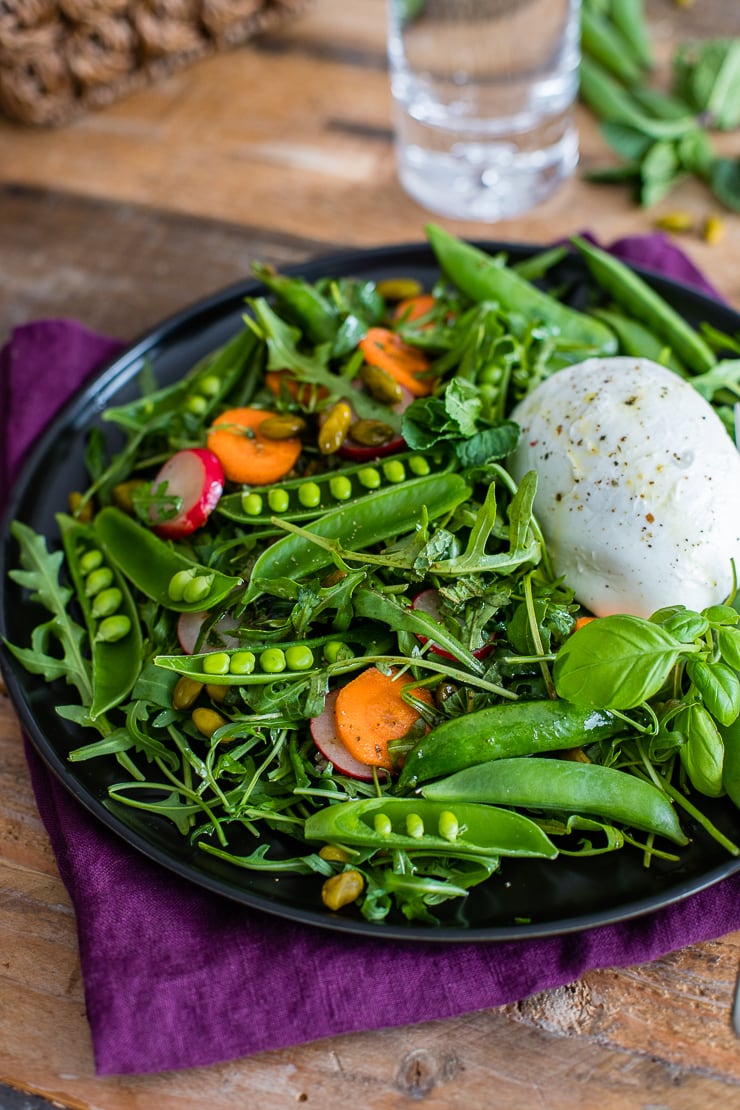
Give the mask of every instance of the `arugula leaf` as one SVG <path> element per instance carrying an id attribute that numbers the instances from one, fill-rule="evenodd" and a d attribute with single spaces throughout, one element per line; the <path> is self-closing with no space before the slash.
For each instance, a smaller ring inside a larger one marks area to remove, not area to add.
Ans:
<path id="1" fill-rule="evenodd" d="M 722 390 L 726 390 L 733 394 L 733 398 L 740 398 L 740 358 L 720 361 L 711 369 L 691 379 L 691 384 L 705 400 L 711 402 Z"/>
<path id="2" fill-rule="evenodd" d="M 31 600 L 40 603 L 52 614 L 52 619 L 35 627 L 32 633 L 30 648 L 22 648 L 6 642 L 7 648 L 30 673 L 43 675 L 48 682 L 63 678 L 67 683 L 76 687 L 83 705 L 88 707 L 92 701 L 91 665 L 82 652 L 87 632 L 71 618 L 67 611 L 67 606 L 73 595 L 72 589 L 60 585 L 59 574 L 64 557 L 62 551 L 49 552 L 45 539 L 22 522 L 14 521 L 11 525 L 11 533 L 19 545 L 21 570 L 8 571 L 11 579 L 31 592 Z M 61 649 L 62 655 L 51 655 L 51 648 L 56 643 Z"/>

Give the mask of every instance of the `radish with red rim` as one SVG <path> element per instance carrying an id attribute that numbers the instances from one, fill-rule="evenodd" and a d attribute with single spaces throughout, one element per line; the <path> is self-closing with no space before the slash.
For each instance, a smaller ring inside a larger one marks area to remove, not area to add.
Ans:
<path id="1" fill-rule="evenodd" d="M 441 623 L 440 608 L 441 599 L 438 591 L 432 587 L 423 590 L 414 597 L 411 604 L 411 608 L 425 613 Z M 479 659 L 483 658 L 490 653 L 493 647 L 493 642 L 489 642 L 475 649 L 471 649 L 472 655 Z M 448 660 L 455 661 L 455 656 L 432 642 L 430 646 L 430 651 Z M 422 645 L 428 643 L 428 637 L 417 633 L 417 638 Z"/>
<path id="2" fill-rule="evenodd" d="M 351 778 L 369 782 L 373 780 L 375 771 L 381 779 L 387 776 L 385 771 L 360 762 L 349 753 L 337 734 L 335 716 L 335 704 L 338 691 L 333 691 L 327 696 L 323 712 L 310 720 L 311 735 L 318 750 L 325 759 L 332 764 L 336 772 Z"/>
<path id="3" fill-rule="evenodd" d="M 177 515 L 165 521 L 157 521 L 157 509 L 153 506 L 150 512 L 150 519 L 155 533 L 165 539 L 175 539 L 188 535 L 204 525 L 220 498 L 224 487 L 224 473 L 221 463 L 214 453 L 205 448 L 188 448 L 177 452 L 163 465 L 151 484 L 152 491 L 156 494 L 160 487 L 164 486 L 164 496 L 180 499 L 181 505 Z"/>
<path id="4" fill-rule="evenodd" d="M 189 655 L 194 654 L 196 650 L 203 651 L 237 648 L 241 645 L 237 637 L 229 635 L 237 626 L 237 622 L 231 617 L 223 617 L 215 623 L 214 630 L 219 636 L 221 641 L 218 645 L 199 644 L 199 639 L 203 625 L 210 617 L 210 612 L 184 612 L 179 615 L 177 626 L 177 635 L 180 646 L 184 654 Z"/>

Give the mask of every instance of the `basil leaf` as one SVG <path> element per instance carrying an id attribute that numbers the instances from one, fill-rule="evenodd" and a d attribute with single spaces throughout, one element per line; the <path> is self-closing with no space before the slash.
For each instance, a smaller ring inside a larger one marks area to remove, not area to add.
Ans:
<path id="1" fill-rule="evenodd" d="M 724 662 L 737 670 L 740 670 L 740 629 L 723 627 L 717 630 L 717 642 L 720 653 Z"/>
<path id="2" fill-rule="evenodd" d="M 687 707 L 678 714 L 675 720 L 675 726 L 684 736 L 685 742 L 679 750 L 682 764 L 690 781 L 697 791 L 711 797 L 719 797 L 723 792 L 722 772 L 724 757 L 724 743 L 718 729 L 707 710 L 699 704 L 694 704 Z"/>
<path id="3" fill-rule="evenodd" d="M 607 121 L 601 125 L 600 130 L 603 137 L 612 149 L 629 162 L 637 162 L 647 153 L 652 144 L 652 139 L 636 128 L 617 122 Z"/>
<path id="4" fill-rule="evenodd" d="M 686 668 L 687 674 L 700 694 L 707 709 L 721 724 L 728 726 L 733 723 L 740 713 L 740 677 L 728 666 L 723 662 L 710 663 L 698 659 L 689 661 Z"/>
<path id="5" fill-rule="evenodd" d="M 650 617 L 650 622 L 659 624 L 674 637 L 682 643 L 690 643 L 706 633 L 709 627 L 709 622 L 705 616 L 694 611 L 681 607 L 671 607 L 654 613 Z"/>
<path id="6" fill-rule="evenodd" d="M 661 626 L 636 616 L 618 614 L 598 619 L 587 624 L 569 638 L 557 654 L 553 667 L 553 678 L 558 696 L 575 704 L 608 709 L 628 709 L 639 705 L 657 694 L 686 647 Z"/>
<path id="7" fill-rule="evenodd" d="M 718 604 L 709 606 L 702 611 L 702 615 L 714 625 L 737 625 L 740 619 L 740 615 L 732 606 L 723 604 Z"/>

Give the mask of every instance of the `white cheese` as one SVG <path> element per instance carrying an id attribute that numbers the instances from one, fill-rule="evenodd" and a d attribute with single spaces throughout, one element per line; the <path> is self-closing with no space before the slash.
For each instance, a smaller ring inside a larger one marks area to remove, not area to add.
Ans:
<path id="1" fill-rule="evenodd" d="M 533 468 L 540 476 L 534 510 L 545 537 L 555 573 L 564 576 L 580 603 L 597 616 L 625 612 L 647 617 L 660 607 L 678 603 L 697 610 L 725 600 L 732 588 L 732 559 L 740 574 L 740 453 L 712 407 L 686 382 L 671 371 L 647 359 L 616 357 L 589 360 L 554 374 L 524 398 L 511 415 L 523 428 L 520 444 L 508 463 L 515 480 Z"/>

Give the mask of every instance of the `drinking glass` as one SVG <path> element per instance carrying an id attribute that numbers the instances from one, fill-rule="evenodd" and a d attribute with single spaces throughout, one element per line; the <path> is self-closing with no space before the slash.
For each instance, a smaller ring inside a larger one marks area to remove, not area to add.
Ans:
<path id="1" fill-rule="evenodd" d="M 575 169 L 578 159 L 578 139 L 573 110 L 578 88 L 580 0 L 388 0 L 388 48 L 398 173 L 404 189 L 426 209 L 453 218 L 493 222 L 528 210 L 548 197 Z"/>

